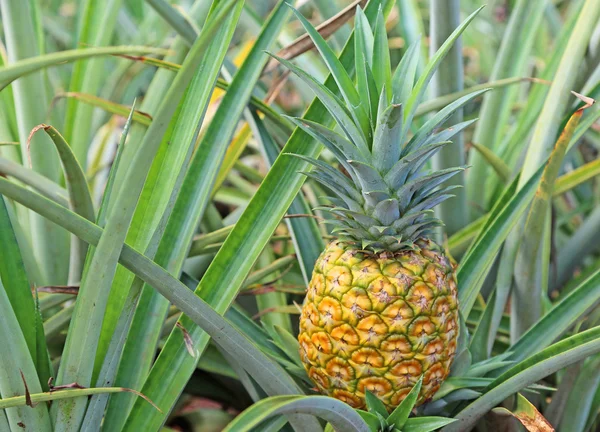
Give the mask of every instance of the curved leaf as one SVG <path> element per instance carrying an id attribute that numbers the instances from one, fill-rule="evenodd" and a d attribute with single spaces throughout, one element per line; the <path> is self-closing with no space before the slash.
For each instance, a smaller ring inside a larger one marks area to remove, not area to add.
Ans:
<path id="1" fill-rule="evenodd" d="M 322 396 L 279 396 L 261 400 L 244 411 L 225 428 L 223 432 L 250 432 L 262 422 L 274 416 L 299 413 L 317 416 L 329 422 L 336 430 L 352 432 L 370 432 L 369 428 L 359 414 L 348 405 L 334 398 Z M 314 429 L 306 428 L 302 430 L 309 432 Z"/>

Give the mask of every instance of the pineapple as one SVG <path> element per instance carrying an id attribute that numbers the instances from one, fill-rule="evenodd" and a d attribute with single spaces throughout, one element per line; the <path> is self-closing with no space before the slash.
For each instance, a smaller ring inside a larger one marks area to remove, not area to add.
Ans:
<path id="1" fill-rule="evenodd" d="M 336 239 L 330 242 L 317 260 L 301 314 L 299 338 L 301 359 L 310 378 L 321 393 L 337 398 L 356 408 L 364 408 L 367 391 L 376 395 L 390 411 L 400 404 L 422 376 L 418 404 L 430 399 L 448 375 L 456 351 L 458 332 L 457 286 L 453 265 L 442 248 L 430 238 L 431 230 L 442 224 L 433 214 L 433 207 L 451 196 L 452 186 L 444 187 L 442 183 L 465 168 L 458 167 L 435 172 L 425 172 L 428 159 L 449 142 L 450 138 L 472 122 L 466 122 L 438 131 L 448 117 L 458 108 L 481 93 L 474 93 L 457 100 L 437 113 L 413 134 L 409 134 L 416 107 L 435 68 L 428 66 L 425 76 L 416 81 L 419 46 L 415 44 L 409 48 L 392 75 L 383 15 L 380 9 L 373 30 L 364 12 L 357 9 L 355 34 L 356 80 L 352 80 L 326 43 L 305 18 L 296 13 L 322 55 L 340 90 L 341 98 L 288 61 L 275 57 L 307 83 L 335 119 L 343 135 L 318 123 L 300 119 L 292 119 L 299 127 L 322 143 L 339 162 L 339 170 L 319 160 L 297 155 L 313 165 L 313 170 L 305 173 L 333 193 L 328 199 L 332 205 L 325 208 L 335 216 L 331 221 Z"/>

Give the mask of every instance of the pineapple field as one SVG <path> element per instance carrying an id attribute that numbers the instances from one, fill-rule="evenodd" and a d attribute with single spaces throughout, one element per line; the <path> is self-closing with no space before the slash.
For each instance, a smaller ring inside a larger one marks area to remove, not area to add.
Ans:
<path id="1" fill-rule="evenodd" d="M 269 432 L 273 431 L 342 432 L 549 432 L 600 432 L 600 105 L 600 0 L 207 0 L 0 0 L 0 432 Z"/>

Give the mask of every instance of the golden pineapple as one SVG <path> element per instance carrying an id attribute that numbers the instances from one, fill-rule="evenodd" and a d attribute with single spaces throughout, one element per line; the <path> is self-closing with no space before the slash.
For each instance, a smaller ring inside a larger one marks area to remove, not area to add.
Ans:
<path id="1" fill-rule="evenodd" d="M 329 244 L 317 261 L 301 316 L 299 337 L 301 356 L 310 378 L 321 392 L 342 400 L 356 408 L 363 408 L 365 390 L 369 390 L 380 398 L 389 409 L 398 405 L 423 374 L 420 401 L 426 400 L 436 392 L 447 375 L 455 352 L 458 329 L 458 315 L 456 285 L 452 267 L 448 259 L 434 243 L 428 240 L 417 240 L 417 249 L 378 253 L 358 250 L 350 244 L 335 240 Z"/>
<path id="2" fill-rule="evenodd" d="M 435 62 L 420 79 L 415 80 L 420 50 L 417 42 L 409 48 L 392 75 L 383 16 L 380 9 L 372 31 L 367 16 L 357 8 L 355 31 L 356 81 L 352 79 L 318 32 L 300 14 L 296 14 L 315 43 L 336 82 L 342 98 L 285 59 L 276 58 L 308 84 L 336 121 L 343 135 L 318 123 L 301 119 L 292 119 L 300 128 L 323 144 L 338 161 L 340 170 L 313 158 L 296 155 L 313 165 L 313 170 L 305 173 L 335 195 L 327 198 L 333 205 L 324 208 L 334 216 L 332 233 L 336 236 L 317 260 L 301 314 L 299 335 L 300 355 L 309 376 L 319 391 L 344 401 L 355 408 L 364 408 L 366 391 L 373 393 L 391 410 L 401 402 L 422 376 L 418 404 L 432 397 L 449 373 L 456 349 L 458 334 L 457 288 L 453 265 L 440 247 L 429 238 L 432 229 L 443 224 L 432 213 L 436 205 L 452 196 L 449 192 L 457 186 L 444 186 L 445 181 L 465 168 L 459 167 L 427 172 L 428 160 L 456 134 L 473 122 L 469 121 L 443 129 L 439 129 L 452 113 L 482 92 L 474 92 L 448 105 L 411 133 L 412 120 L 427 83 L 443 55 L 435 57 Z"/>

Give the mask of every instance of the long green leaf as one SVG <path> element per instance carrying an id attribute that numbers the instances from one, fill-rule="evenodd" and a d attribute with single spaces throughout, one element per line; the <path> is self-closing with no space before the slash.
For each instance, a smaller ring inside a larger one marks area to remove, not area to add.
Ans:
<path id="1" fill-rule="evenodd" d="M 185 240 L 178 230 L 179 224 L 184 222 L 197 227 L 199 210 L 191 218 L 173 201 L 184 186 L 172 175 L 173 171 L 187 172 L 189 165 L 189 151 L 193 151 L 204 114 L 214 87 L 214 83 L 237 23 L 242 7 L 240 2 L 231 14 L 229 19 L 212 39 L 198 73 L 187 91 L 173 129 L 172 135 L 164 139 L 152 168 L 133 219 L 137 229 L 128 235 L 128 241 L 146 251 L 152 238 L 157 236 L 162 212 L 168 211 L 171 216 L 162 234 L 158 236 L 159 243 L 154 260 L 176 275 L 180 270 L 180 263 L 173 258 L 182 252 L 177 247 L 186 248 Z M 137 308 L 117 376 L 117 384 L 140 390 L 151 367 L 163 323 L 169 304 L 149 286 L 144 286 Z M 124 425 L 135 399 L 126 394 L 112 396 L 105 421 L 106 427 L 118 430 Z M 113 328 L 118 322 L 125 297 L 121 294 L 114 297 L 114 309 L 105 319 L 105 329 L 102 346 L 107 347 Z M 117 292 L 130 289 L 132 274 L 124 269 L 118 272 L 113 287 L 118 287 Z M 200 202 L 189 197 L 188 192 L 182 192 L 182 197 L 188 197 L 194 204 L 201 206 Z M 182 240 L 180 247 L 172 239 Z M 207 19 L 213 19 L 214 10 Z"/>
<path id="2" fill-rule="evenodd" d="M 514 6 L 499 49 L 490 78 L 492 81 L 514 77 L 522 76 L 528 66 L 534 38 L 540 25 L 546 5 L 545 0 L 518 0 Z M 496 140 L 499 133 L 505 131 L 507 121 L 513 105 L 518 88 L 501 88 L 484 96 L 483 104 L 481 108 L 480 119 L 476 127 L 472 142 L 493 151 L 497 148 Z M 489 166 L 480 152 L 471 152 L 469 158 L 472 168 L 467 174 L 468 185 L 467 190 L 469 201 L 480 205 L 485 203 L 485 197 L 486 188 L 481 186 L 486 182 L 486 176 L 489 172 Z M 477 213 L 475 207 L 472 212 L 472 219 Z"/>
<path id="3" fill-rule="evenodd" d="M 49 99 L 45 72 L 38 69 L 38 62 L 44 49 L 42 35 L 38 30 L 35 17 L 39 15 L 37 2 L 1 0 L 0 7 L 8 57 L 11 64 L 0 69 L 0 88 L 4 88 L 12 82 L 15 110 L 18 129 L 18 139 L 21 144 L 22 160 L 30 160 L 33 168 L 38 172 L 56 183 L 59 179 L 59 162 L 50 140 L 44 135 L 35 136 L 33 150 L 29 156 L 25 144 L 32 128 L 46 120 Z M 68 275 L 68 259 L 69 253 L 68 238 L 65 232 L 37 215 L 31 215 L 31 237 L 33 249 L 43 279 L 40 283 L 65 283 Z M 37 65 L 29 69 L 32 74 L 23 77 L 24 65 Z"/>
<path id="4" fill-rule="evenodd" d="M 23 59 L 10 65 L 0 69 L 0 84 L 5 86 L 20 78 L 37 72 L 41 69 L 66 63 L 94 57 L 112 55 L 141 54 L 150 54 L 163 55 L 167 53 L 166 49 L 152 47 L 136 46 L 117 46 L 113 47 L 96 47 L 81 49 L 69 50 Z"/>
<path id="5" fill-rule="evenodd" d="M 462 43 L 461 38 L 458 38 L 451 47 L 446 57 L 440 62 L 439 67 L 433 77 L 430 90 L 433 96 L 441 96 L 463 90 L 464 84 L 463 70 Z M 429 3 L 431 8 L 430 29 L 430 52 L 434 55 L 436 50 L 442 46 L 444 42 L 460 24 L 460 0 L 433 0 Z M 436 216 L 445 222 L 444 232 L 449 236 L 453 234 L 466 225 L 468 221 L 468 209 L 465 188 L 465 173 L 461 172 L 443 184 L 446 186 L 451 185 L 457 185 L 462 187 L 453 191 L 455 196 L 435 207 Z M 460 132 L 453 139 L 452 144 L 443 147 L 432 158 L 432 165 L 435 170 L 441 170 L 457 166 L 465 166 L 465 150 L 463 136 Z M 448 120 L 448 124 L 457 124 L 463 122 L 463 110 L 458 108 Z"/>
<path id="6" fill-rule="evenodd" d="M 541 248 L 549 221 L 553 187 L 569 143 L 574 132 L 583 114 L 583 107 L 572 115 L 556 143 L 555 147 L 545 168 L 537 191 L 528 214 L 516 259 L 514 274 L 515 281 L 512 293 L 511 324 L 511 337 L 517 337 L 537 322 L 542 313 L 542 294 L 547 290 L 547 286 L 542 286 L 541 274 L 547 266 L 547 260 L 540 259 Z"/>
<path id="7" fill-rule="evenodd" d="M 268 58 L 263 52 L 270 48 L 291 11 L 284 2 L 280 2 L 273 11 L 244 63 L 235 76 L 199 146 L 199 150 L 194 156 L 173 213 L 177 219 L 170 219 L 165 236 L 170 241 L 164 244 L 165 250 L 165 264 L 171 264 L 176 273 L 180 271 L 195 229 L 209 199 L 222 160 L 239 118 L 251 94 L 253 86 L 260 74 Z M 189 356 L 181 331 L 177 327 L 171 334 L 153 367 L 144 385 L 142 391 L 167 410 L 173 405 L 195 367 L 195 359 Z M 137 408 L 137 401 L 125 426 L 125 430 L 153 429 L 164 421 L 164 417 Z M 179 325 L 186 329 L 196 349 L 201 353 L 206 346 L 207 334 L 184 316 L 179 320 Z M 232 300 L 231 295 L 227 295 L 223 292 L 202 289 L 204 280 L 197 289 L 218 312 L 224 312 Z M 168 374 L 167 389 L 164 381 Z M 174 368 L 174 363 L 180 367 Z"/>
<path id="8" fill-rule="evenodd" d="M 299 393 L 298 387 L 285 371 L 244 335 L 181 282 L 155 263 L 125 243 L 119 258 L 119 262 L 156 289 L 211 336 L 214 341 L 229 352 L 242 357 L 246 360 L 244 364 L 245 368 L 270 395 Z M 58 224 L 92 245 L 97 246 L 103 234 L 103 229 L 65 208 L 56 204 L 33 192 L 0 178 L 0 193 L 18 202 Z"/>
<path id="9" fill-rule="evenodd" d="M 537 172 L 524 187 L 503 206 L 496 217 L 490 223 L 461 263 L 457 272 L 457 277 L 459 284 L 459 300 L 460 308 L 464 316 L 468 316 L 474 304 L 484 278 L 492 264 L 502 244 L 527 208 L 533 198 L 543 171 L 543 166 Z"/>
<path id="10" fill-rule="evenodd" d="M 561 59 L 543 108 L 533 131 L 532 139 L 526 155 L 520 180 L 519 187 L 522 187 L 537 170 L 540 165 L 549 156 L 552 151 L 560 125 L 560 118 L 566 106 L 569 95 L 568 90 L 572 89 L 577 75 L 577 71 L 584 55 L 593 31 L 600 17 L 600 3 L 594 0 L 586 0 L 565 49 L 565 53 Z"/>
<path id="11" fill-rule="evenodd" d="M 43 129 L 50 138 L 56 147 L 64 170 L 65 180 L 67 187 L 71 209 L 82 216 L 91 221 L 95 221 L 95 215 L 94 208 L 87 181 L 84 173 L 78 161 L 69 145 L 58 131 L 52 126 L 42 124 L 34 128 L 30 136 L 38 130 Z M 71 256 L 69 274 L 69 284 L 78 283 L 80 280 L 87 251 L 87 244 L 78 239 L 73 238 L 71 245 Z"/>
<path id="12" fill-rule="evenodd" d="M 600 327 L 595 327 L 589 330 L 571 337 L 553 345 L 513 367 L 494 381 L 486 390 L 484 394 L 461 411 L 456 417 L 459 421 L 444 428 L 442 432 L 457 432 L 470 429 L 484 415 L 491 409 L 509 396 L 519 391 L 529 385 L 567 366 L 596 353 L 600 352 Z"/>
<path id="13" fill-rule="evenodd" d="M 99 2 L 92 0 L 85 0 L 78 3 L 78 8 L 80 8 L 78 46 L 104 47 L 111 42 L 119 13 L 123 0 L 110 0 Z M 87 165 L 87 156 L 92 134 L 92 123 L 93 107 L 89 105 L 80 103 L 78 99 L 68 99 L 65 116 L 64 134 L 67 142 L 71 143 L 77 159 L 85 171 Z M 99 58 L 92 58 L 84 61 L 78 62 L 74 65 L 69 87 L 70 92 L 88 93 L 93 95 L 97 94 L 101 81 L 105 78 L 105 74 L 95 72 L 103 68 L 106 61 Z"/>
<path id="14" fill-rule="evenodd" d="M 0 173 L 6 176 L 10 176 L 29 186 L 30 186 L 43 195 L 63 206 L 69 207 L 68 193 L 65 189 L 43 176 L 32 170 L 25 167 L 18 163 L 13 162 L 8 159 L 0 157 Z"/>
<path id="15" fill-rule="evenodd" d="M 4 285 L 0 281 L 0 336 L 4 347 L 0 351 L 0 393 L 4 396 L 25 395 L 29 392 L 38 393 L 42 390 L 32 357 L 29 351 L 26 341 L 6 292 Z M 53 431 L 47 405 L 41 404 L 33 408 L 28 406 L 11 408 L 5 411 L 12 431 L 22 429 L 20 425 L 24 425 L 29 430 L 44 432 Z"/>
<path id="16" fill-rule="evenodd" d="M 369 428 L 359 414 L 346 404 L 336 399 L 323 396 L 279 396 L 264 399 L 256 403 L 242 413 L 225 428 L 223 432 L 251 432 L 263 422 L 274 416 L 301 413 L 317 416 L 331 423 L 336 430 L 352 432 L 370 432 Z M 309 432 L 315 430 L 307 427 L 301 430 Z"/>
<path id="17" fill-rule="evenodd" d="M 149 128 L 137 153 L 133 167 L 126 176 L 124 183 L 128 186 L 121 188 L 107 220 L 105 235 L 103 235 L 89 265 L 84 273 L 73 319 L 70 326 L 57 379 L 58 384 L 77 382 L 81 385 L 89 386 L 91 382 L 95 356 L 111 284 L 116 270 L 118 257 L 124 243 L 137 201 L 143 187 L 144 181 L 166 130 L 182 96 L 197 70 L 198 65 L 207 47 L 207 42 L 216 28 L 227 15 L 236 0 L 226 1 L 214 19 L 206 27 L 192 48 L 160 108 L 155 120 Z M 60 402 L 53 406 L 54 422 L 57 431 L 79 426 L 85 412 L 86 398 Z"/>
<path id="18" fill-rule="evenodd" d="M 529 356 L 546 347 L 571 327 L 576 320 L 583 318 L 585 312 L 598 303 L 600 296 L 600 270 L 598 270 L 558 303 L 549 311 L 514 344 L 509 349 L 511 353 L 507 359 L 509 360 L 520 361 L 525 359 Z"/>

